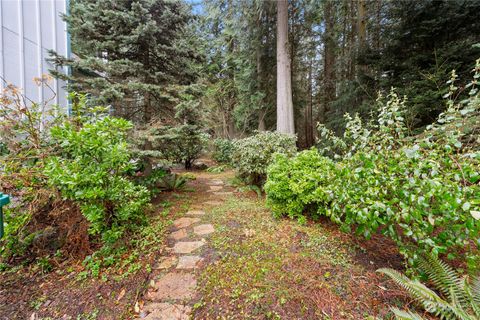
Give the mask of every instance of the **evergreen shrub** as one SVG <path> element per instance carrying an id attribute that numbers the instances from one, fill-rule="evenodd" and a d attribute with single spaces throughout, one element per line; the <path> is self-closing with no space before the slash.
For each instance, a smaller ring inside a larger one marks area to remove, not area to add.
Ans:
<path id="1" fill-rule="evenodd" d="M 213 141 L 213 145 L 214 149 L 212 156 L 214 160 L 220 163 L 224 163 L 227 164 L 231 163 L 232 159 L 232 153 L 233 155 L 235 141 L 234 140 L 219 138 Z"/>
<path id="2" fill-rule="evenodd" d="M 287 156 L 293 156 L 296 152 L 296 137 L 292 135 L 284 134 L 276 132 L 259 132 L 250 137 L 242 139 L 236 141 L 232 158 L 232 165 L 236 168 L 240 178 L 248 183 L 260 186 L 264 183 L 266 178 L 267 168 L 272 162 L 275 154 L 283 154 Z"/>

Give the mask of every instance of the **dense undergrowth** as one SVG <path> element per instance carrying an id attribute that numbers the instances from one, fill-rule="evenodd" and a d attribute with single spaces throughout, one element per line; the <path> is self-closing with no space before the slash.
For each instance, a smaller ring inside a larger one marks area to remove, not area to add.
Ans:
<path id="1" fill-rule="evenodd" d="M 9 85 L 1 95 L 0 128 L 2 151 L 0 158 L 0 190 L 12 196 L 12 205 L 5 208 L 5 235 L 0 244 L 1 266 L 5 269 L 34 262 L 50 266 L 52 261 L 71 259 L 84 259 L 85 275 L 99 276 L 101 270 L 116 265 L 120 268 L 136 265 L 138 258 L 128 253 L 138 247 L 135 242 L 142 241 L 136 235 L 144 235 L 149 229 L 148 225 L 160 225 L 149 215 L 151 198 L 160 191 L 181 189 L 190 178 L 172 173 L 168 168 L 169 160 L 188 162 L 196 158 L 203 147 L 203 143 L 197 143 L 198 130 L 187 124 L 180 127 L 171 126 L 171 130 L 187 130 L 194 140 L 189 140 L 182 134 L 168 137 L 170 149 L 175 148 L 175 156 L 167 157 L 164 151 L 161 159 L 138 151 L 133 145 L 133 124 L 127 120 L 110 116 L 105 108 L 90 105 L 90 101 L 85 95 L 74 93 L 70 97 L 72 102 L 71 115 L 67 115 L 48 101 L 37 103 L 27 103 L 20 90 Z M 39 80 L 41 84 L 48 85 L 48 77 Z M 149 163 L 151 167 L 147 171 L 145 163 Z M 181 145 L 180 140 L 188 140 Z M 52 268 L 43 268 L 49 272 Z"/>
<path id="2" fill-rule="evenodd" d="M 1 128 L 8 152 L 1 159 L 2 170 L 1 177 L 2 189 L 14 196 L 14 205 L 6 209 L 6 233 L 2 243 L 2 256 L 4 263 L 33 259 L 55 254 L 63 249 L 65 256 L 77 255 L 83 257 L 91 252 L 93 242 L 110 248 L 126 233 L 132 231 L 133 227 L 145 221 L 144 210 L 151 197 L 146 187 L 135 184 L 130 177 L 134 170 L 133 156 L 128 146 L 127 135 L 132 126 L 128 121 L 110 117 L 100 108 L 90 108 L 85 96 L 73 95 L 72 117 L 53 112 L 46 118 L 42 109 L 47 106 L 39 104 L 25 105 L 19 92 L 11 86 L 4 94 Z"/>
<path id="3" fill-rule="evenodd" d="M 303 221 L 308 215 L 314 218 L 324 215 L 340 225 L 346 231 L 353 231 L 368 238 L 373 234 L 379 232 L 393 239 L 410 263 L 414 263 L 419 254 L 426 251 L 445 255 L 452 259 L 459 257 L 467 263 L 469 269 L 478 269 L 480 240 L 480 155 L 478 133 L 467 127 L 470 119 L 478 115 L 480 108 L 480 96 L 476 87 L 480 72 L 480 61 L 476 63 L 474 80 L 469 86 L 469 99 L 455 102 L 454 97 L 458 89 L 455 85 L 456 76 L 453 72 L 449 92 L 445 96 L 447 100 L 447 111 L 419 137 L 408 137 L 404 117 L 406 100 L 399 97 L 392 90 L 386 103 L 380 98 L 380 108 L 376 122 L 363 124 L 358 117 L 347 119 L 348 124 L 343 138 L 336 137 L 325 128 L 321 128 L 323 145 L 317 149 L 303 151 L 294 157 L 279 155 L 268 170 L 268 177 L 265 187 L 268 205 L 276 215 L 285 215 Z"/>

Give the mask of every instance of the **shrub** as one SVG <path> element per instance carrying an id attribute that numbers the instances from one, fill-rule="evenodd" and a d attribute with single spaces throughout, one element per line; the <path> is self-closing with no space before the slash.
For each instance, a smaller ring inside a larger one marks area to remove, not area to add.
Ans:
<path id="1" fill-rule="evenodd" d="M 219 173 L 223 172 L 228 169 L 228 165 L 217 165 L 219 166 L 215 166 L 207 168 L 206 171 L 212 173 Z"/>
<path id="2" fill-rule="evenodd" d="M 273 161 L 273 157 L 275 153 L 284 154 L 288 156 L 293 156 L 296 152 L 296 136 L 275 132 L 259 132 L 250 137 L 236 141 L 234 151 L 232 157 L 232 163 L 241 178 L 249 184 L 259 185 L 263 185 L 266 177 L 267 169 L 268 165 Z"/>
<path id="3" fill-rule="evenodd" d="M 201 117 L 199 110 L 199 99 L 197 98 L 194 86 L 187 86 L 180 95 L 180 102 L 175 108 L 175 122 L 167 124 L 159 121 L 148 124 L 148 129 L 138 132 L 137 144 L 143 145 L 143 150 L 137 150 L 137 152 L 144 162 L 145 168 L 145 173 L 150 174 L 153 160 L 158 159 L 166 160 L 177 163 L 183 163 L 186 169 L 191 169 L 195 160 L 198 159 L 208 140 L 208 134 L 202 131 L 202 126 L 200 121 Z"/>
<path id="4" fill-rule="evenodd" d="M 231 163 L 232 159 L 232 154 L 234 150 L 234 140 L 218 138 L 219 139 L 215 139 L 213 143 L 214 151 L 212 156 L 214 160 L 220 163 L 224 163 L 227 164 Z"/>
<path id="5" fill-rule="evenodd" d="M 274 214 L 279 215 L 287 213 L 290 218 L 296 218 L 303 219 L 304 210 L 313 209 L 314 215 L 316 210 L 320 210 L 319 214 L 325 214 L 325 209 L 332 200 L 332 192 L 329 188 L 329 183 L 334 179 L 335 167 L 333 161 L 325 157 L 322 157 L 316 149 L 312 149 L 300 152 L 296 157 L 290 158 L 283 154 L 276 155 L 275 159 L 272 165 L 267 168 L 268 179 L 264 187 L 265 191 L 268 195 L 267 202 Z"/>
<path id="6" fill-rule="evenodd" d="M 106 243 L 114 243 L 123 233 L 124 229 L 135 224 L 143 219 L 143 208 L 149 202 L 148 190 L 141 186 L 137 186 L 123 175 L 132 167 L 131 157 L 126 140 L 127 131 L 132 127 L 131 123 L 125 120 L 108 117 L 87 123 L 80 127 L 68 123 L 52 128 L 51 132 L 54 142 L 59 146 L 59 155 L 50 158 L 44 171 L 48 178 L 49 185 L 59 190 L 63 198 L 78 202 L 82 212 L 90 223 L 90 233 L 95 234 L 101 234 Z"/>
<path id="7" fill-rule="evenodd" d="M 21 89 L 9 84 L 0 92 L 0 191 L 7 193 L 13 198 L 12 203 L 4 209 L 5 219 L 5 236 L 1 240 L 0 251 L 2 258 L 11 258 L 17 256 L 23 256 L 33 240 L 35 232 L 41 228 L 45 228 L 45 221 L 40 225 L 35 223 L 35 219 L 44 207 L 50 205 L 53 201 L 54 196 L 46 185 L 46 180 L 42 172 L 44 165 L 44 159 L 51 154 L 51 145 L 49 137 L 49 128 L 66 120 L 62 113 L 57 114 L 58 109 L 54 106 L 47 106 L 50 101 L 31 102 L 22 93 Z M 49 76 L 35 79 L 36 84 L 49 90 Z"/>
<path id="8" fill-rule="evenodd" d="M 166 127 L 163 135 L 158 136 L 157 142 L 158 144 L 158 149 L 164 158 L 177 163 L 183 163 L 186 169 L 191 169 L 194 161 L 199 158 L 200 155 L 206 144 L 208 136 L 204 133 L 195 125 L 181 125 L 174 127 Z"/>
<path id="9" fill-rule="evenodd" d="M 480 111 L 480 100 L 476 89 L 471 91 L 471 98 L 456 104 L 449 99 L 447 111 L 440 116 L 438 123 L 431 126 L 420 136 L 413 139 L 405 137 L 405 127 L 402 115 L 405 102 L 392 92 L 387 103 L 383 104 L 378 117 L 378 122 L 366 129 L 358 118 L 349 119 L 344 139 L 336 138 L 333 145 L 341 148 L 328 148 L 327 152 L 342 150 L 335 158 L 340 160 L 334 164 L 326 158 L 321 157 L 313 151 L 303 152 L 291 160 L 280 156 L 270 168 L 266 185 L 267 201 L 276 214 L 284 214 L 298 218 L 302 213 L 325 214 L 347 231 L 352 230 L 368 238 L 374 233 L 381 232 L 395 241 L 404 255 L 413 263 L 421 252 L 446 253 L 451 259 L 461 254 L 470 268 L 478 268 L 480 237 L 480 153 L 473 144 L 467 146 L 466 141 L 472 141 L 463 131 L 468 118 Z M 477 75 L 480 75 L 480 63 L 477 67 Z M 347 143 L 350 138 L 354 143 Z"/>
<path id="10" fill-rule="evenodd" d="M 160 190 L 159 185 L 166 176 L 170 174 L 170 169 L 166 167 L 159 166 L 152 169 L 150 174 L 145 176 L 141 172 L 137 172 L 135 179 L 137 183 L 144 186 L 154 194 L 158 193 Z"/>
<path id="11" fill-rule="evenodd" d="M 158 123 L 152 123 L 148 129 L 138 132 L 140 136 L 136 138 L 136 144 L 143 144 L 148 143 L 149 147 L 142 150 L 136 150 L 136 153 L 142 161 L 143 166 L 150 166 L 150 170 L 143 170 L 147 175 L 151 174 L 151 167 L 154 162 L 169 163 L 183 163 L 186 169 L 191 169 L 195 160 L 198 159 L 207 143 L 208 135 L 201 130 L 197 125 L 184 124 L 186 125 L 171 126 L 165 125 Z"/>

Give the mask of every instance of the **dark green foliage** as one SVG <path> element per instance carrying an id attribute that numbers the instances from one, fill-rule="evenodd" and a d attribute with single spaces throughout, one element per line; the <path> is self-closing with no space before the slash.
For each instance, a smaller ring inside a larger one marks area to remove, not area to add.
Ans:
<path id="1" fill-rule="evenodd" d="M 156 192 L 160 191 L 158 187 L 159 182 L 169 174 L 170 174 L 170 170 L 166 168 L 162 167 L 157 167 L 153 169 L 152 170 L 149 175 L 145 176 L 140 173 L 136 174 L 139 176 L 136 179 L 137 183 L 142 185 L 153 192 L 154 193 L 158 193 Z"/>
<path id="2" fill-rule="evenodd" d="M 206 145 L 208 136 L 203 130 L 200 117 L 201 113 L 199 106 L 198 88 L 194 86 L 182 88 L 181 99 L 175 108 L 175 118 L 170 121 L 168 125 L 160 121 L 151 123 L 149 127 L 143 132 L 140 138 L 141 143 L 150 145 L 142 151 L 138 153 L 148 158 L 162 159 L 177 163 L 183 163 L 186 169 L 191 169 L 194 161 L 198 158 Z M 154 161 L 150 159 L 149 162 Z"/>
<path id="3" fill-rule="evenodd" d="M 295 125 L 299 148 L 309 147 L 313 144 L 311 132 L 318 121 L 339 134 L 343 132 L 346 123 L 342 117 L 344 113 L 358 114 L 362 120 L 375 119 L 375 98 L 378 92 L 387 93 L 393 86 L 400 96 L 409 96 L 408 111 L 404 114 L 410 134 L 420 133 L 446 109 L 441 97 L 446 93 L 442 84 L 448 80 L 450 70 L 455 69 L 462 79 L 471 71 L 470 67 L 480 53 L 480 28 L 480 5 L 478 1 L 465 0 L 331 1 L 314 1 L 298 0 L 289 2 L 289 45 L 292 74 L 292 92 L 295 109 Z M 274 109 L 276 98 L 275 83 L 276 27 L 275 1 L 235 1 L 213 0 L 205 2 L 202 29 L 203 38 L 208 45 L 205 51 L 208 62 L 203 74 L 207 87 L 204 101 L 206 108 L 205 118 L 216 136 L 232 139 L 257 130 L 271 130 L 275 128 L 275 114 Z M 327 51 L 335 53 L 332 64 L 326 62 Z M 360 33 L 359 21 L 365 22 L 365 33 Z M 360 17 L 360 3 L 364 3 L 364 16 Z M 329 3 L 329 10 L 325 10 L 324 3 Z M 330 28 L 326 27 L 327 22 L 332 22 Z M 466 81 L 459 83 L 461 88 Z"/>
<path id="4" fill-rule="evenodd" d="M 480 54 L 480 50 L 472 45 L 480 42 L 480 3 L 476 1 L 462 0 L 427 0 L 423 1 L 403 0 L 389 2 L 388 18 L 390 22 L 386 30 L 386 47 L 381 51 L 380 60 L 368 60 L 368 53 L 365 58 L 379 74 L 385 75 L 380 82 L 380 86 L 387 90 L 392 86 L 398 88 L 400 95 L 405 95 L 409 97 L 409 106 L 415 126 L 424 126 L 435 121 L 436 117 L 445 109 L 442 98 L 445 93 L 443 83 L 448 80 L 450 71 L 455 68 L 460 78 L 466 80 L 458 84 L 463 87 L 468 81 L 472 64 Z"/>
<path id="5" fill-rule="evenodd" d="M 204 116 L 216 136 L 233 139 L 241 132 L 251 133 L 258 128 L 271 129 L 275 124 L 275 83 L 276 75 L 272 71 L 275 67 L 275 23 L 276 9 L 275 2 L 267 1 L 235 1 L 213 0 L 204 3 L 205 14 L 202 21 L 202 28 L 203 36 L 209 46 L 206 50 L 206 56 L 208 64 L 204 71 L 207 87 L 204 98 L 207 111 Z"/>
<path id="6" fill-rule="evenodd" d="M 7 147 L 6 144 L 2 143 L 0 143 L 0 156 L 4 156 L 8 154 L 9 152 Z"/>
<path id="7" fill-rule="evenodd" d="M 153 169 L 151 173 L 147 177 L 142 176 L 138 179 L 139 183 L 143 185 L 155 193 L 162 191 L 175 191 L 183 188 L 189 179 L 181 175 L 174 173 L 172 173 L 170 169 L 163 167 L 158 167 Z"/>
<path id="8" fill-rule="evenodd" d="M 73 69 L 71 76 L 66 76 L 71 90 L 92 93 L 91 98 L 103 105 L 111 105 L 115 115 L 142 122 L 147 122 L 160 112 L 172 112 L 176 90 L 173 85 L 192 83 L 196 76 L 194 65 L 200 58 L 194 45 L 195 41 L 191 28 L 193 19 L 187 4 L 182 1 L 154 0 L 126 1 L 106 0 L 102 1 L 86 0 L 71 0 L 69 14 L 65 18 L 72 41 L 72 50 L 76 57 L 72 60 L 52 52 L 52 61 L 58 66 L 69 66 Z M 54 76 L 63 77 L 59 72 L 54 72 Z"/>
<path id="9" fill-rule="evenodd" d="M 176 191 L 181 189 L 184 188 L 189 179 L 186 177 L 175 173 L 172 173 L 168 174 L 162 178 L 157 182 L 157 187 L 161 189 L 161 190 L 170 191 Z"/>
<path id="10" fill-rule="evenodd" d="M 159 144 L 157 149 L 165 160 L 167 159 L 176 163 L 183 163 L 186 169 L 191 169 L 194 161 L 199 157 L 207 142 L 207 135 L 199 130 L 197 126 L 185 124 L 173 127 L 164 127 L 159 130 L 160 134 L 155 137 L 155 141 Z"/>
<path id="11" fill-rule="evenodd" d="M 420 269 L 427 274 L 433 285 L 441 292 L 442 297 L 432 290 L 427 287 L 417 280 L 412 280 L 395 270 L 384 268 L 377 271 L 388 276 L 407 291 L 426 311 L 442 319 L 463 320 L 474 320 L 480 318 L 480 278 L 477 276 L 462 279 L 450 266 L 435 256 L 430 254 L 420 259 Z M 424 318 L 420 315 L 410 311 L 403 311 L 393 307 L 392 310 L 395 314 L 397 319 L 412 320 L 420 320 Z"/>
<path id="12" fill-rule="evenodd" d="M 232 156 L 232 164 L 237 170 L 238 176 L 249 184 L 260 186 L 265 182 L 267 171 L 267 167 L 271 164 L 276 153 L 292 156 L 296 153 L 296 137 L 291 135 L 274 132 L 258 132 L 249 138 L 240 139 L 235 142 L 235 149 Z"/>
<path id="13" fill-rule="evenodd" d="M 367 18 L 372 20 L 367 23 L 367 34 L 373 38 L 367 40 L 367 46 L 358 52 L 353 62 L 356 68 L 356 78 L 352 77 L 340 85 L 340 91 L 332 105 L 331 111 L 327 112 L 325 124 L 336 132 L 342 133 L 345 123 L 340 116 L 345 113 L 359 113 L 362 119 L 372 119 L 371 112 L 375 112 L 374 99 L 378 91 L 387 92 L 393 87 L 397 89 L 399 96 L 409 96 L 408 110 L 405 115 L 407 125 L 413 132 L 420 132 L 429 124 L 435 121 L 439 114 L 445 110 L 445 105 L 442 101 L 442 97 L 447 91 L 443 85 L 448 79 L 450 71 L 454 68 L 461 79 L 460 88 L 467 84 L 472 64 L 480 54 L 480 49 L 476 44 L 480 43 L 480 21 L 479 17 L 480 5 L 477 1 L 461 0 L 427 0 L 423 1 L 407 0 L 389 1 L 367 2 Z M 459 91 L 458 95 L 466 97 L 466 92 Z"/>
<path id="14" fill-rule="evenodd" d="M 235 141 L 233 140 L 218 138 L 220 139 L 215 139 L 213 143 L 214 150 L 212 156 L 214 160 L 220 163 L 223 163 L 227 164 L 231 163 L 232 159 L 232 153 L 233 155 Z"/>

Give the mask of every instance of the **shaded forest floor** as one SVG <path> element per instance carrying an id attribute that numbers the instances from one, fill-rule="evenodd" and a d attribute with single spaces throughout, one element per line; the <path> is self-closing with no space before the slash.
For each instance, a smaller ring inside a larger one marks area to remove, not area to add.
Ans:
<path id="1" fill-rule="evenodd" d="M 341 232 L 330 221 L 309 222 L 305 225 L 286 219 L 275 219 L 265 207 L 264 200 L 251 191 L 243 191 L 232 184 L 234 176 L 233 172 L 220 173 L 194 172 L 197 179 L 189 183 L 185 191 L 163 193 L 155 201 L 148 234 L 151 239 L 132 251 L 136 252 L 134 262 L 128 266 L 111 268 L 97 278 L 80 279 L 79 275 L 84 268 L 80 263 L 57 266 L 53 272 L 43 274 L 38 267 L 25 267 L 0 275 L 0 319 L 132 319 L 138 316 L 134 307 L 137 302 L 141 305 L 149 287 L 149 280 L 156 274 L 155 262 L 169 254 L 167 236 L 173 230 L 172 221 L 182 216 L 189 210 L 199 209 L 202 203 L 214 201 L 219 203 L 202 209 L 206 211 L 205 222 L 214 224 L 215 232 L 209 236 L 206 245 L 198 250 L 204 261 L 195 272 L 197 283 L 196 295 L 190 303 L 193 319 L 339 319 L 390 318 L 388 310 L 390 306 L 402 306 L 409 303 L 405 293 L 384 277 L 374 271 L 381 267 L 403 268 L 401 259 L 393 243 L 379 236 L 366 241 Z M 222 179 L 233 194 L 220 196 L 209 191 L 208 181 L 212 179 Z M 125 252 L 125 260 L 132 255 Z M 134 264 L 134 271 L 127 271 Z"/>
<path id="2" fill-rule="evenodd" d="M 208 262 L 198 274 L 198 300 L 194 307 L 194 319 L 362 319 L 370 317 L 389 318 L 389 306 L 408 303 L 406 295 L 390 281 L 374 271 L 384 266 L 403 270 L 402 260 L 394 244 L 382 237 L 377 236 L 368 241 L 358 239 L 339 231 L 337 226 L 325 220 L 320 223 L 311 222 L 300 226 L 297 221 L 285 219 L 275 219 L 265 207 L 263 198 L 259 198 L 254 192 L 237 192 L 210 212 L 210 219 L 216 230 L 209 240 L 203 254 Z M 233 180 L 233 172 L 222 176 L 227 182 Z"/>

